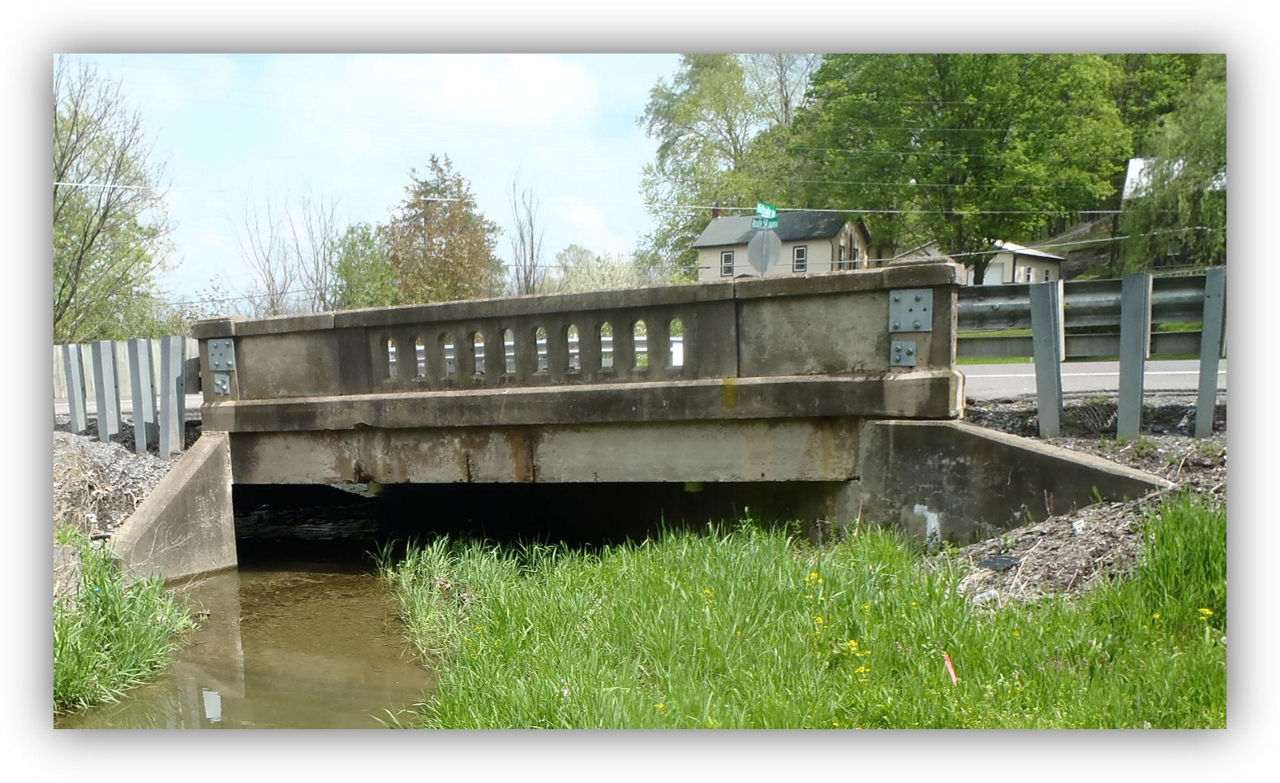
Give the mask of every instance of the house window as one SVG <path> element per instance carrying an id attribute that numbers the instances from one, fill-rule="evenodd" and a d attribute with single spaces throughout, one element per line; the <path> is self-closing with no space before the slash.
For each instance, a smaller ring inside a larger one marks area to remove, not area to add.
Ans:
<path id="1" fill-rule="evenodd" d="M 805 273 L 807 270 L 807 246 L 797 246 L 793 248 L 793 272 L 798 273 Z"/>
<path id="2" fill-rule="evenodd" d="M 721 256 L 720 276 L 732 276 L 734 272 L 734 251 L 722 251 Z"/>
<path id="3" fill-rule="evenodd" d="M 1050 270 L 1046 268 L 1043 272 L 1043 281 L 1047 282 L 1050 281 Z"/>
<path id="4" fill-rule="evenodd" d="M 847 268 L 845 258 L 845 246 L 841 243 L 837 248 L 837 261 L 836 270 L 844 270 Z"/>

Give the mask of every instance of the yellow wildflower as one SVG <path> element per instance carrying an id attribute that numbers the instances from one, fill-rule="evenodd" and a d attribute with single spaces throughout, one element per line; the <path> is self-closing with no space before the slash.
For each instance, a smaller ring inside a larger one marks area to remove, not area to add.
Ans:
<path id="1" fill-rule="evenodd" d="M 1201 615 L 1202 619 L 1206 619 L 1214 614 L 1214 613 L 1211 609 L 1202 607 L 1198 610 L 1200 615 Z"/>
<path id="2" fill-rule="evenodd" d="M 655 704 L 655 708 L 659 709 L 660 710 L 665 710 L 667 705 L 663 702 L 660 702 Z"/>

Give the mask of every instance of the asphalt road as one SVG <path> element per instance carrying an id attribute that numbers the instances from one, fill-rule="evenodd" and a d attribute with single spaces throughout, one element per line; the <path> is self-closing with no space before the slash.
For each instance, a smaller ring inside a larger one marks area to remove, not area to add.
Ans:
<path id="1" fill-rule="evenodd" d="M 1034 364 L 961 365 L 957 367 L 966 377 L 965 393 L 968 398 L 986 399 L 1034 394 L 1036 390 Z M 1119 378 L 1119 362 L 1069 362 L 1062 365 L 1062 383 L 1064 393 L 1081 392 L 1118 392 Z M 1144 391 L 1197 391 L 1199 379 L 1199 362 L 1195 360 L 1147 361 L 1144 376 Z M 1227 360 L 1218 362 L 1218 389 L 1227 390 Z"/>

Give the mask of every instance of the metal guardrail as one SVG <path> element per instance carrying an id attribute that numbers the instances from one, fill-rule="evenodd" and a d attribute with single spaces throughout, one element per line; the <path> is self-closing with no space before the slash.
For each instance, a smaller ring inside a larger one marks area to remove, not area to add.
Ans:
<path id="1" fill-rule="evenodd" d="M 188 384 L 198 386 L 198 344 L 186 337 L 168 336 L 154 340 L 138 339 L 55 346 L 55 399 L 66 399 L 72 432 L 82 433 L 87 429 L 89 396 L 94 397 L 96 422 L 99 440 L 107 442 L 122 430 L 121 399 L 131 400 L 135 450 L 140 454 L 146 453 L 151 442 L 157 444 L 161 458 L 168 459 L 172 454 L 183 450 L 185 433 L 185 397 Z M 191 345 L 195 346 L 196 375 L 189 370 L 187 353 Z"/>
<path id="2" fill-rule="evenodd" d="M 1029 357 L 1033 355 L 1032 336 L 982 335 L 973 332 L 1011 330 L 1030 330 L 1032 326 L 1030 288 L 1033 282 L 961 288 L 958 294 L 958 324 L 957 355 L 962 358 L 992 358 Z M 1119 355 L 1120 345 L 1122 279 L 1062 282 L 1061 317 L 1065 341 L 1064 356 L 1071 359 Z M 1198 354 L 1201 340 L 1200 331 L 1160 332 L 1157 328 L 1161 324 L 1201 322 L 1204 313 L 1206 275 L 1151 278 L 1150 315 L 1150 355 Z"/>
<path id="3" fill-rule="evenodd" d="M 1207 269 L 1202 275 L 1159 277 L 1141 273 L 1110 280 L 1010 284 L 961 288 L 957 300 L 957 357 L 962 358 L 1032 357 L 1036 367 L 1037 393 L 1041 435 L 1048 438 L 1057 434 L 1062 406 L 1061 363 L 1068 358 L 1120 357 L 1120 388 L 1117 437 L 1134 438 L 1139 432 L 1144 364 L 1151 356 L 1178 354 L 1199 356 L 1200 364 L 1195 434 L 1198 438 L 1211 434 L 1216 392 L 1217 364 L 1225 354 L 1226 266 Z M 1160 332 L 1153 328 L 1166 323 L 1199 323 L 1199 331 Z M 1026 335 L 982 335 L 1000 330 L 1028 330 Z"/>

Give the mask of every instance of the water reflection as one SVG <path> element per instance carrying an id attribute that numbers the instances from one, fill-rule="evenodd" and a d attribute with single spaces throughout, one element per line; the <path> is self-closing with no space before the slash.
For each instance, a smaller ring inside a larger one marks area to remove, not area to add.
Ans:
<path id="1" fill-rule="evenodd" d="M 397 625 L 393 602 L 384 585 L 367 573 L 332 570 L 250 570 L 242 569 L 205 577 L 185 589 L 207 617 L 170 671 L 152 683 L 131 691 L 123 701 L 54 721 L 61 728 L 379 728 L 388 715 L 408 708 L 429 694 L 429 674 L 416 662 Z"/>

